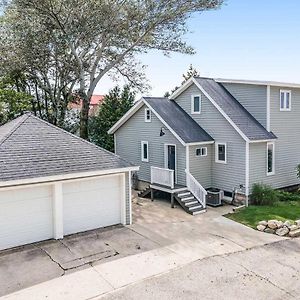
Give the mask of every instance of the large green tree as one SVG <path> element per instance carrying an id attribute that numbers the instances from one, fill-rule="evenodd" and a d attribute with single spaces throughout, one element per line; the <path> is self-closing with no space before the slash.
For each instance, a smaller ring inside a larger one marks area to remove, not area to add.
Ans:
<path id="1" fill-rule="evenodd" d="M 129 110 L 133 105 L 135 96 L 134 92 L 129 89 L 131 88 L 127 85 L 121 90 L 118 86 L 110 90 L 109 94 L 105 96 L 104 101 L 100 108 L 97 116 L 91 118 L 89 127 L 90 139 L 92 142 L 110 151 L 114 152 L 114 137 L 106 132 Z"/>
<path id="2" fill-rule="evenodd" d="M 105 75 L 126 77 L 131 85 L 141 89 L 145 87 L 144 67 L 136 58 L 136 54 L 145 53 L 150 50 L 154 49 L 162 51 L 166 54 L 173 52 L 189 54 L 195 53 L 193 48 L 184 41 L 183 37 L 188 31 L 186 20 L 194 13 L 219 8 L 224 0 L 149 0 L 143 1 L 123 0 L 10 0 L 4 9 L 13 28 L 12 33 L 18 32 L 19 45 L 22 49 L 22 42 L 27 36 L 22 34 L 23 31 L 33 39 L 32 47 L 38 48 L 41 43 L 41 56 L 45 55 L 49 57 L 49 49 L 51 54 L 59 53 L 59 57 L 65 57 L 67 63 L 63 60 L 59 60 L 63 70 L 70 67 L 76 76 L 78 92 L 83 101 L 80 122 L 80 136 L 88 139 L 88 116 L 90 99 L 97 85 Z M 38 53 L 30 51 L 30 47 L 25 47 L 23 57 L 29 56 L 32 62 L 40 57 Z M 41 74 L 42 79 L 48 79 L 47 75 Z M 42 80 L 41 85 L 49 84 Z M 36 65 L 32 63 L 32 69 Z"/>
<path id="3" fill-rule="evenodd" d="M 1 78 L 0 83 L 0 125 L 4 124 L 4 123 L 17 117 L 27 111 L 32 111 L 32 97 L 25 92 L 23 92 L 21 88 L 15 88 L 15 84 L 12 78 L 7 77 L 5 78 Z"/>

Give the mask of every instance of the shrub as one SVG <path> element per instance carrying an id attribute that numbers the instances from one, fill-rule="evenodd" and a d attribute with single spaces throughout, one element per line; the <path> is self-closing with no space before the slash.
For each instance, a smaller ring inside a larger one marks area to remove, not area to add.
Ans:
<path id="1" fill-rule="evenodd" d="M 252 204 L 257 205 L 272 205 L 276 203 L 279 199 L 278 195 L 278 191 L 276 191 L 271 187 L 267 185 L 258 183 L 257 183 L 253 185 L 252 189 L 251 200 Z"/>
<path id="2" fill-rule="evenodd" d="M 297 169 L 297 176 L 300 180 L 300 164 L 299 164 L 296 169 Z"/>
<path id="3" fill-rule="evenodd" d="M 300 201 L 300 194 L 298 193 L 293 193 L 282 191 L 277 191 L 279 201 L 283 201 L 281 202 L 288 201 Z"/>

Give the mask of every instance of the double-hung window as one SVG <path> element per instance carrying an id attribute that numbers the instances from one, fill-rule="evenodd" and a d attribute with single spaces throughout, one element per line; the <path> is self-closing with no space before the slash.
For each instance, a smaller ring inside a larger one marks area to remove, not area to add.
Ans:
<path id="1" fill-rule="evenodd" d="M 267 144 L 267 175 L 274 175 L 275 173 L 275 146 L 274 142 L 270 142 L 268 143 Z"/>
<path id="2" fill-rule="evenodd" d="M 196 156 L 203 156 L 203 157 L 207 156 L 207 147 L 200 147 L 202 148 L 197 148 L 196 151 Z"/>
<path id="3" fill-rule="evenodd" d="M 227 147 L 226 143 L 216 143 L 215 146 L 215 161 L 218 163 L 222 163 L 226 164 L 227 162 Z"/>
<path id="4" fill-rule="evenodd" d="M 290 111 L 291 109 L 291 91 L 289 90 L 280 90 L 280 111 Z"/>
<path id="5" fill-rule="evenodd" d="M 192 95 L 191 98 L 191 113 L 194 114 L 199 114 L 201 113 L 202 103 L 201 99 L 201 95 Z"/>
<path id="6" fill-rule="evenodd" d="M 148 141 L 141 141 L 141 160 L 144 162 L 149 162 L 149 150 Z"/>
<path id="7" fill-rule="evenodd" d="M 145 122 L 151 122 L 151 110 L 149 108 L 145 108 Z"/>

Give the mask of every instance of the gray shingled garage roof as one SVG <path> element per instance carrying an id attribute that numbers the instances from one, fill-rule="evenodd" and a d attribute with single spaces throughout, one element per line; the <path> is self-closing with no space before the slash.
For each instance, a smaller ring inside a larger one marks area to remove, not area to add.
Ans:
<path id="1" fill-rule="evenodd" d="M 222 84 L 216 82 L 215 80 L 208 78 L 195 77 L 196 80 L 201 86 L 225 113 L 243 133 L 249 140 L 261 140 L 276 139 L 276 136 L 272 132 L 268 132 L 242 105 L 225 89 Z"/>
<path id="2" fill-rule="evenodd" d="M 143 99 L 149 104 L 172 129 L 182 140 L 185 143 L 189 143 L 208 142 L 213 141 L 213 138 L 195 121 L 175 102 L 166 98 L 158 98 L 144 97 Z"/>
<path id="3" fill-rule="evenodd" d="M 40 119 L 30 114 L 26 114 L 0 127 L 0 182 L 5 181 L 49 176 L 112 169 L 117 169 L 131 167 L 133 166 L 116 155 L 71 134 Z"/>

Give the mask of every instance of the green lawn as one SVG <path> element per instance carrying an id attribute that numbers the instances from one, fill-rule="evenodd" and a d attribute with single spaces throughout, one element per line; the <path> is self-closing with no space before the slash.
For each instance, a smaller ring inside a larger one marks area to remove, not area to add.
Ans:
<path id="1" fill-rule="evenodd" d="M 224 216 L 230 219 L 236 221 L 253 228 L 257 228 L 256 227 L 259 221 L 275 219 L 284 221 L 287 220 L 294 221 L 300 219 L 300 201 L 292 201 L 288 202 L 279 202 L 272 206 L 256 206 L 252 205 L 238 212 L 230 214 Z"/>

